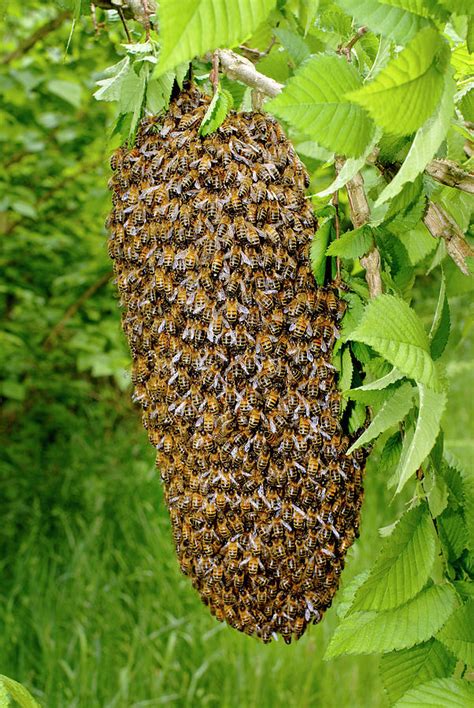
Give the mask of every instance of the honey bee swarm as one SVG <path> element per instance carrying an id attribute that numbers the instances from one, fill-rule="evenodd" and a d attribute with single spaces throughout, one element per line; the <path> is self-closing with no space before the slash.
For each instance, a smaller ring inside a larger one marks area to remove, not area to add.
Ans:
<path id="1" fill-rule="evenodd" d="M 350 444 L 340 424 L 340 401 L 331 354 L 345 306 L 333 287 L 317 288 L 309 266 L 308 250 L 316 225 L 304 191 L 309 181 L 305 170 L 277 122 L 262 113 L 230 114 L 216 132 L 203 138 L 197 132 L 210 100 L 191 87 L 174 99 L 165 115 L 143 120 L 134 147 L 117 149 L 111 160 L 113 209 L 109 219 L 110 247 L 123 309 L 123 325 L 133 356 L 134 397 L 143 410 L 143 423 L 157 452 L 157 465 L 162 477 L 179 564 L 217 619 L 267 642 L 280 633 L 287 643 L 303 634 L 308 624 L 319 622 L 337 590 L 346 552 L 358 533 L 364 453 L 345 454 Z"/>

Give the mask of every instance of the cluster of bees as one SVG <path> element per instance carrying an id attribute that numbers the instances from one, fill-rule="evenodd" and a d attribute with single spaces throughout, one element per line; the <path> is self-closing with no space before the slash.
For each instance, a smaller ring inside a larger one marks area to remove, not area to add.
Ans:
<path id="1" fill-rule="evenodd" d="M 123 309 L 123 324 L 133 356 L 134 396 L 142 408 L 144 425 L 157 452 L 157 467 L 161 471 L 179 563 L 217 619 L 266 642 L 280 634 L 287 643 L 303 634 L 308 624 L 320 621 L 338 586 L 346 552 L 357 535 L 362 494 L 363 452 L 345 455 L 350 443 L 340 424 L 340 399 L 331 354 L 345 308 L 334 287 L 317 288 L 309 266 L 308 250 L 316 225 L 304 192 L 309 182 L 305 170 L 277 122 L 261 113 L 230 114 L 218 130 L 204 139 L 197 132 L 210 100 L 190 86 L 171 103 L 168 113 L 143 120 L 133 149 L 121 148 L 111 157 L 113 209 L 109 219 L 110 247 Z"/>

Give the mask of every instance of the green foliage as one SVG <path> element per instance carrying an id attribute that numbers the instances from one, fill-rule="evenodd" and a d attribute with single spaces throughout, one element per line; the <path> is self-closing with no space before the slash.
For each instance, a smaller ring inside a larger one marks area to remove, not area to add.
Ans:
<path id="1" fill-rule="evenodd" d="M 183 0 L 177 4 L 174 0 L 160 0 L 158 18 L 160 27 L 161 51 L 158 69 L 162 73 L 174 68 L 178 65 L 217 47 L 232 47 L 247 39 L 266 17 L 275 4 L 275 0 L 239 0 L 229 3 L 224 0 Z"/>
<path id="2" fill-rule="evenodd" d="M 421 591 L 415 598 L 395 609 L 378 612 L 356 612 L 346 616 L 334 633 L 326 653 L 327 659 L 343 654 L 367 654 L 384 652 L 411 647 L 418 643 L 426 641 L 441 628 L 456 605 L 456 594 L 449 585 L 433 585 Z"/>
<path id="3" fill-rule="evenodd" d="M 345 98 L 346 94 L 360 86 L 361 80 L 355 68 L 341 57 L 318 55 L 307 62 L 289 81 L 283 92 L 267 104 L 267 108 L 278 117 L 284 119 L 311 139 L 319 143 L 324 147 L 354 157 L 360 156 L 372 138 L 373 126 L 365 111 Z M 344 128 L 350 125 L 350 131 Z"/>
<path id="4" fill-rule="evenodd" d="M 453 113 L 454 82 L 448 73 L 444 79 L 445 83 L 443 94 L 431 117 L 419 128 L 414 138 L 402 167 L 393 179 L 378 198 L 376 205 L 381 204 L 397 195 L 405 184 L 410 183 L 424 170 L 428 163 L 436 154 L 448 130 Z"/>
<path id="5" fill-rule="evenodd" d="M 439 677 L 450 675 L 455 665 L 455 659 L 437 640 L 432 639 L 427 642 L 415 645 L 412 648 L 389 653 L 382 656 L 380 666 L 383 683 L 391 703 L 394 703 L 413 687 Z"/>
<path id="6" fill-rule="evenodd" d="M 210 95 L 210 53 L 222 46 L 252 57 L 257 70 L 286 85 L 264 108 L 283 120 L 311 176 L 310 191 L 320 225 L 310 247 L 311 269 L 321 285 L 341 270 L 348 307 L 335 349 L 346 431 L 364 430 L 352 448 L 372 444 L 360 535 L 335 609 L 341 621 L 328 647 L 327 656 L 382 653 L 381 676 L 391 705 L 471 705 L 473 692 L 455 662 L 473 666 L 474 481 L 449 453 L 472 463 L 471 416 L 464 399 L 474 384 L 472 337 L 474 318 L 468 306 L 473 284 L 450 259 L 443 239 L 434 239 L 423 222 L 430 200 L 443 207 L 465 239 L 461 250 L 472 244 L 472 194 L 439 183 L 424 172 L 433 157 L 451 160 L 468 173 L 473 163 L 465 149 L 473 119 L 472 59 L 474 27 L 467 0 L 266 0 L 159 2 L 149 38 L 140 22 L 126 18 L 128 38 L 117 13 L 96 9 L 97 35 L 88 3 L 66 0 L 53 4 L 33 1 L 27 13 L 19 0 L 10 0 L 6 15 L 5 52 L 22 51 L 0 65 L 3 170 L 0 179 L 0 231 L 2 235 L 0 302 L 4 323 L 0 341 L 2 430 L 9 445 L 2 446 L 2 526 L 6 531 L 0 616 L 8 641 L 2 650 L 2 670 L 37 688 L 35 696 L 46 705 L 139 705 L 160 700 L 185 704 L 381 705 L 375 659 L 340 658 L 323 669 L 319 647 L 327 645 L 336 621 L 335 615 L 288 653 L 284 646 L 259 647 L 215 624 L 196 605 L 174 563 L 167 515 L 158 507 L 159 485 L 151 470 L 152 452 L 137 432 L 134 411 L 123 402 L 129 395 L 129 356 L 123 342 L 106 250 L 107 158 L 113 146 L 133 138 L 142 115 L 166 111 L 172 92 L 188 75 Z M 200 130 L 203 136 L 217 129 L 230 109 L 252 109 L 250 88 L 223 74 Z M 374 246 L 378 249 L 384 294 L 371 300 L 360 259 Z M 33 33 L 65 8 L 71 13 L 64 23 L 23 50 Z M 362 176 L 367 204 L 363 225 L 349 189 Z M 0 691 L 16 695 L 4 676 Z M 376 526 L 383 539 L 377 556 Z M 352 681 L 339 681 L 342 666 Z"/>
<path id="7" fill-rule="evenodd" d="M 440 430 L 441 419 L 446 406 L 447 396 L 444 391 L 437 392 L 419 383 L 418 387 L 419 393 L 419 411 L 413 435 L 407 434 L 403 443 L 399 464 L 393 478 L 390 482 L 397 485 L 397 493 L 401 491 L 408 479 L 416 473 L 434 446 Z"/>
<path id="8" fill-rule="evenodd" d="M 34 699 L 24 686 L 10 678 L 6 676 L 0 675 L 0 705 L 3 708 L 7 708 L 10 704 L 10 699 L 11 697 L 20 708 L 39 708 L 39 704 Z"/>
<path id="9" fill-rule="evenodd" d="M 215 93 L 210 103 L 199 129 L 200 135 L 205 136 L 215 131 L 221 125 L 232 106 L 232 97 L 229 92 L 224 90 L 219 87 Z"/>
<path id="10" fill-rule="evenodd" d="M 464 708 L 472 704 L 474 700 L 474 686 L 465 681 L 458 679 L 450 678 L 452 679 L 441 678 L 430 681 L 410 690 L 395 704 L 397 708 L 407 708 L 414 705 L 418 708 L 422 706 L 437 708 Z"/>
<path id="11" fill-rule="evenodd" d="M 390 428 L 403 420 L 409 412 L 413 406 L 413 388 L 408 382 L 401 386 L 401 387 L 391 391 L 385 399 L 383 405 L 374 417 L 369 426 L 351 447 L 348 452 L 350 452 L 368 443 L 378 436 L 382 432 Z"/>
<path id="12" fill-rule="evenodd" d="M 362 88 L 347 94 L 347 97 L 367 109 L 376 122 L 389 133 L 400 135 L 408 135 L 421 126 L 434 110 L 442 91 L 443 83 L 442 64 L 445 63 L 446 49 L 439 34 L 433 28 L 425 28 L 418 33 L 398 55 L 382 69 L 375 79 Z"/>
<path id="13" fill-rule="evenodd" d="M 375 563 L 372 568 L 367 579 L 358 589 L 350 612 L 364 610 L 386 610 L 399 606 L 412 599 L 426 584 L 434 562 L 436 540 L 435 531 L 426 505 L 420 505 L 403 515 L 392 533 L 386 540 Z"/>
<path id="14" fill-rule="evenodd" d="M 382 295 L 368 304 L 362 320 L 357 328 L 351 335 L 351 339 L 361 342 L 371 346 L 408 377 L 433 388 L 438 385 L 438 376 L 430 354 L 429 340 L 421 322 L 408 304 L 399 298 L 389 295 Z"/>
<path id="15" fill-rule="evenodd" d="M 369 225 L 365 225 L 351 231 L 346 232 L 342 237 L 337 240 L 332 241 L 325 253 L 330 256 L 338 256 L 342 258 L 354 259 L 362 256 L 369 251 L 373 243 L 373 230 Z"/>
<path id="16" fill-rule="evenodd" d="M 446 624 L 438 635 L 438 639 L 461 661 L 465 664 L 472 666 L 474 665 L 474 600 L 470 600 L 464 605 L 457 609 L 451 616 Z"/>
<path id="17" fill-rule="evenodd" d="M 326 250 L 330 238 L 332 227 L 332 222 L 330 219 L 326 219 L 319 227 L 312 240 L 310 248 L 310 260 L 314 276 L 317 283 L 322 285 L 325 281 L 326 265 Z"/>

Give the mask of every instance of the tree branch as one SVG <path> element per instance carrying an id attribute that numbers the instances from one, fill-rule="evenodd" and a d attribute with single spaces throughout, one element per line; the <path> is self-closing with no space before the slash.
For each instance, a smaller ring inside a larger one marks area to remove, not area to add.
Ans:
<path id="1" fill-rule="evenodd" d="M 346 184 L 352 222 L 355 228 L 359 228 L 370 220 L 370 209 L 365 192 L 363 178 L 360 172 Z M 381 266 L 380 255 L 376 247 L 373 245 L 369 252 L 359 260 L 366 271 L 366 279 L 369 289 L 370 297 L 374 298 L 382 293 Z M 339 172 L 345 161 L 341 158 L 336 158 L 335 163 L 336 171 Z"/>
<path id="2" fill-rule="evenodd" d="M 67 323 L 80 309 L 85 302 L 89 299 L 104 285 L 113 277 L 113 272 L 109 271 L 103 275 L 94 283 L 67 309 L 62 318 L 53 328 L 43 342 L 43 346 L 46 350 L 50 348 L 54 340 L 62 331 L 65 327 Z"/>
<path id="3" fill-rule="evenodd" d="M 145 22 L 148 20 L 149 16 L 156 13 L 156 0 L 94 0 L 95 6 L 107 10 L 121 10 L 127 19 L 135 19 L 141 22 Z"/>
<path id="4" fill-rule="evenodd" d="M 26 54 L 35 44 L 43 39 L 49 34 L 59 28 L 63 23 L 67 19 L 71 16 L 70 12 L 66 10 L 58 14 L 57 16 L 40 27 L 28 37 L 23 40 L 14 50 L 0 58 L 0 64 L 6 65 Z"/>
<path id="5" fill-rule="evenodd" d="M 282 91 L 283 85 L 273 79 L 258 72 L 252 62 L 230 50 L 226 49 L 220 49 L 218 53 L 221 69 L 231 79 L 240 81 L 254 89 L 270 97 L 274 97 Z"/>
<path id="6" fill-rule="evenodd" d="M 468 277 L 470 273 L 464 258 L 474 256 L 474 251 L 464 238 L 464 236 L 458 225 L 442 207 L 430 201 L 425 215 L 423 220 L 431 235 L 435 238 L 441 238 L 445 241 L 447 252 L 459 268 Z"/>
<path id="7" fill-rule="evenodd" d="M 474 194 L 474 173 L 465 171 L 454 162 L 450 160 L 438 159 L 433 159 L 428 165 L 425 170 L 430 176 L 439 182 L 448 186 L 456 188 L 469 193 Z"/>
<path id="8" fill-rule="evenodd" d="M 360 40 L 363 35 L 367 33 L 368 29 L 366 26 L 361 26 L 347 44 L 339 46 L 336 53 L 346 56 L 347 61 L 351 62 L 351 51 L 355 44 Z"/>

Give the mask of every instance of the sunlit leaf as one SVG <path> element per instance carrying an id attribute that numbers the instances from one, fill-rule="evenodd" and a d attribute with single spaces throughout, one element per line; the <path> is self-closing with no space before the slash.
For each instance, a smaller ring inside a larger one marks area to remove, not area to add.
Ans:
<path id="1" fill-rule="evenodd" d="M 325 281 L 326 263 L 326 251 L 330 236 L 332 227 L 332 221 L 328 218 L 319 228 L 313 237 L 310 247 L 310 259 L 312 271 L 316 280 L 319 285 L 323 285 Z"/>
<path id="2" fill-rule="evenodd" d="M 165 0 L 160 0 L 158 11 L 161 47 L 158 69 L 161 73 L 166 71 L 218 47 L 232 48 L 249 37 L 252 33 L 266 17 L 275 5 L 275 0 L 234 0 L 230 3 L 225 0 Z"/>
<path id="3" fill-rule="evenodd" d="M 310 138 L 329 150 L 354 157 L 361 155 L 371 140 L 373 133 L 373 124 L 363 108 L 345 99 L 344 95 L 359 87 L 362 81 L 355 68 L 342 57 L 318 55 L 306 62 L 289 80 L 282 93 L 267 104 L 266 108 L 280 118 L 286 120 Z"/>
<path id="4" fill-rule="evenodd" d="M 474 704 L 474 685 L 460 679 L 450 678 L 438 678 L 411 689 L 396 703 L 394 708 L 466 708 Z"/>
<path id="5" fill-rule="evenodd" d="M 445 137 L 454 111 L 454 105 L 453 101 L 455 85 L 450 74 L 445 76 L 445 87 L 439 104 L 430 118 L 419 128 L 411 145 L 407 156 L 394 178 L 379 196 L 375 204 L 377 206 L 394 197 L 400 191 L 404 184 L 412 182 L 425 168 L 428 163 L 435 155 L 441 143 Z"/>
<path id="6" fill-rule="evenodd" d="M 437 105 L 443 89 L 443 66 L 446 62 L 446 45 L 437 31 L 431 28 L 427 28 L 420 31 L 398 55 L 383 68 L 376 78 L 359 89 L 346 92 L 346 98 L 357 103 L 365 108 L 379 125 L 389 133 L 400 135 L 407 135 L 418 129 L 429 117 Z"/>
<path id="7" fill-rule="evenodd" d="M 400 492 L 410 477 L 415 474 L 432 449 L 440 430 L 441 419 L 446 406 L 447 396 L 444 391 L 435 391 L 422 384 L 418 384 L 420 400 L 419 411 L 414 434 L 412 439 L 406 438 L 404 442 L 400 462 L 392 480 L 393 484 L 397 484 L 396 494 Z"/>
<path id="8" fill-rule="evenodd" d="M 436 637 L 451 650 L 459 660 L 468 665 L 474 666 L 474 600 L 470 600 L 461 607 L 454 611 L 446 624 Z"/>
<path id="9" fill-rule="evenodd" d="M 356 440 L 348 451 L 348 455 L 354 450 L 366 444 L 377 437 L 383 432 L 400 422 L 404 419 L 413 406 L 413 398 L 414 388 L 408 383 L 407 383 L 386 396 L 389 396 L 371 422 L 369 426 L 357 440 Z M 351 397 L 351 392 L 347 392 L 347 396 Z"/>
<path id="10" fill-rule="evenodd" d="M 325 253 L 329 256 L 339 256 L 343 258 L 357 258 L 362 256 L 369 251 L 374 242 L 373 239 L 373 229 L 368 224 L 345 233 L 338 239 L 332 241 Z"/>
<path id="11" fill-rule="evenodd" d="M 438 641 L 432 639 L 427 642 L 415 645 L 411 648 L 389 653 L 382 656 L 380 664 L 380 671 L 383 683 L 391 703 L 395 702 L 410 689 L 431 679 L 439 677 L 449 676 L 455 666 L 455 659 Z"/>
<path id="12" fill-rule="evenodd" d="M 364 343 L 372 347 L 403 373 L 407 376 L 428 386 L 436 386 L 438 382 L 437 373 L 429 352 L 429 340 L 421 322 L 415 313 L 406 302 L 397 297 L 389 295 L 383 295 L 376 298 L 368 304 L 363 317 L 356 330 L 351 333 L 351 339 Z"/>
<path id="13" fill-rule="evenodd" d="M 356 612 L 345 617 L 334 633 L 325 655 L 326 659 L 345 654 L 369 654 L 386 652 L 410 647 L 418 643 L 426 641 L 439 631 L 453 610 L 457 600 L 455 590 L 449 585 L 434 585 L 423 590 L 413 599 L 396 609 L 379 612 Z"/>
<path id="14" fill-rule="evenodd" d="M 374 32 L 395 41 L 400 44 L 404 44 L 414 37 L 422 28 L 428 26 L 428 21 L 421 17 L 396 7 L 386 5 L 378 0 L 337 0 L 337 4 L 349 13 L 361 25 L 366 25 Z"/>
<path id="15" fill-rule="evenodd" d="M 356 593 L 351 612 L 363 610 L 386 610 L 400 606 L 415 596 L 423 587 L 427 581 L 435 558 L 436 535 L 427 505 L 420 505 L 403 515 L 392 533 L 386 540 L 366 580 Z"/>

